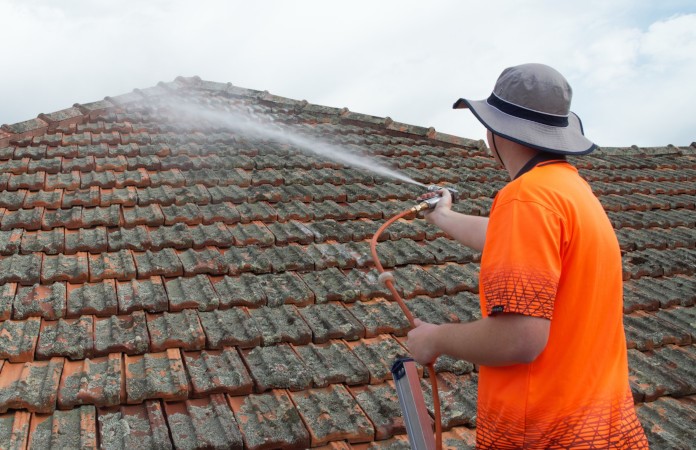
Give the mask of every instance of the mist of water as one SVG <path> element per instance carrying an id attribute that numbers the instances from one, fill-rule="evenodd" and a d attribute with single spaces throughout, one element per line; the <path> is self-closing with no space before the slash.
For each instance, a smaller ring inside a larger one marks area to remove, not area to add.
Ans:
<path id="1" fill-rule="evenodd" d="M 211 124 L 251 138 L 271 140 L 290 145 L 299 150 L 316 156 L 352 167 L 369 171 L 385 177 L 424 187 L 425 185 L 391 168 L 383 166 L 373 159 L 353 152 L 345 147 L 330 143 L 313 136 L 304 135 L 286 125 L 282 125 L 274 121 L 269 117 L 248 111 L 234 110 L 230 108 L 220 109 L 210 105 L 203 105 L 181 99 L 175 99 L 169 98 L 162 103 L 166 108 L 174 113 L 173 120 L 180 121 L 182 125 L 203 120 Z"/>

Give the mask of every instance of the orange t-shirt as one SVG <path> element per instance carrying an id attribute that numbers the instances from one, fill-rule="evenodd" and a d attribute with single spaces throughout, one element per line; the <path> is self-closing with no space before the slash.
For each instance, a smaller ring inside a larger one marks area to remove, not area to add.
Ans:
<path id="1" fill-rule="evenodd" d="M 627 351 L 622 318 L 622 274 L 620 249 L 612 227 L 600 203 L 574 167 L 564 161 L 545 161 L 510 182 L 498 193 L 492 206 L 480 270 L 481 309 L 484 316 L 502 313 L 514 313 L 550 319 L 550 334 L 546 348 L 533 363 L 480 369 L 477 428 L 477 447 L 482 448 L 647 448 L 648 444 L 635 412 L 628 381 Z"/>

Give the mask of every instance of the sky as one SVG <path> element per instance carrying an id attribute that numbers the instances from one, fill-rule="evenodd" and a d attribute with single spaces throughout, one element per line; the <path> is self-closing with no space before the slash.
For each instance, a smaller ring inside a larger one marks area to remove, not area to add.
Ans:
<path id="1" fill-rule="evenodd" d="M 574 90 L 571 109 L 581 117 L 587 137 L 601 146 L 687 146 L 696 140 L 696 3 L 692 0 L 586 0 L 581 2 L 549 0 L 426 1 L 394 0 L 309 1 L 167 0 L 0 0 L 0 40 L 3 44 L 0 65 L 0 124 L 16 123 L 62 109 L 174 80 L 177 76 L 194 76 L 286 97 L 382 117 L 472 139 L 484 139 L 485 130 L 468 111 L 450 109 L 456 98 L 483 99 L 489 96 L 497 78 L 504 68 L 530 62 L 549 64 L 565 75 Z"/>

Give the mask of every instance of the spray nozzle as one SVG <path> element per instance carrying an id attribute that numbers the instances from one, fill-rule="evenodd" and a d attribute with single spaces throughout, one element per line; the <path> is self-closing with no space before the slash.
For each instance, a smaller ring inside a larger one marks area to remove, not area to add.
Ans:
<path id="1" fill-rule="evenodd" d="M 420 203 L 414 208 L 417 211 L 421 211 L 427 209 L 434 209 L 442 197 L 438 192 L 446 188 L 450 193 L 452 198 L 452 202 L 455 202 L 458 196 L 458 192 L 456 189 L 449 187 L 443 187 L 435 185 L 431 185 L 426 188 L 428 192 L 424 195 L 428 198 L 419 199 Z M 434 193 L 438 193 L 437 195 L 431 195 Z"/>

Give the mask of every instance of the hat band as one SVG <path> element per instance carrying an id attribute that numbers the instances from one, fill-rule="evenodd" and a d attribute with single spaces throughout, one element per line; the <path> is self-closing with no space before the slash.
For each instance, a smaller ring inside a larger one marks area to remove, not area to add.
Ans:
<path id="1" fill-rule="evenodd" d="M 487 103 L 503 112 L 518 118 L 524 119 L 551 126 L 562 127 L 567 127 L 569 123 L 567 116 L 558 116 L 529 110 L 507 102 L 499 98 L 493 92 L 487 100 Z"/>

